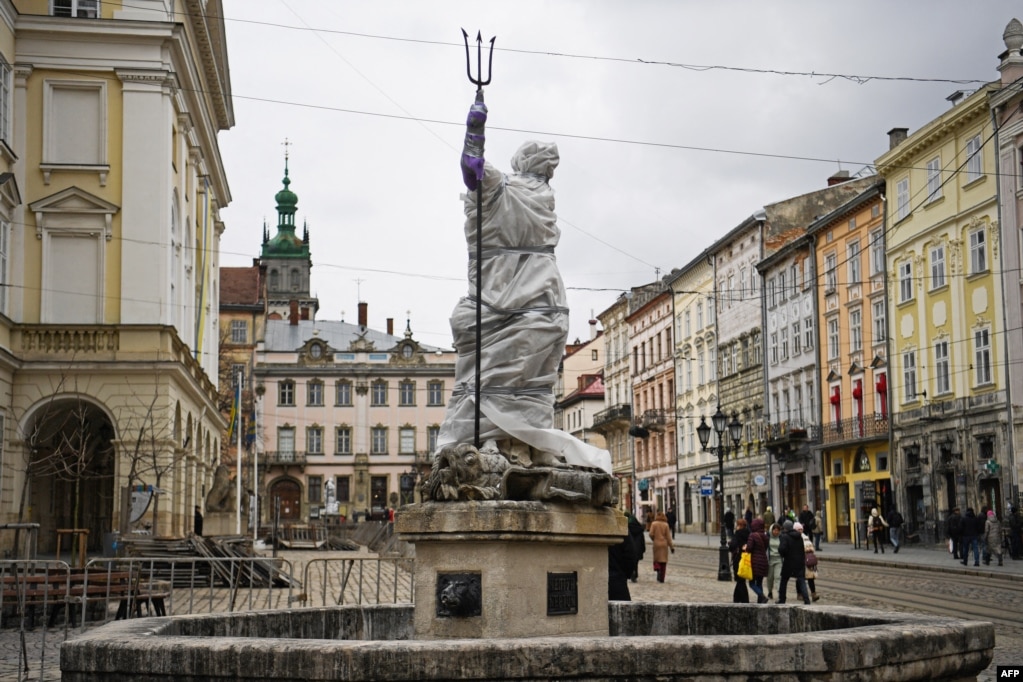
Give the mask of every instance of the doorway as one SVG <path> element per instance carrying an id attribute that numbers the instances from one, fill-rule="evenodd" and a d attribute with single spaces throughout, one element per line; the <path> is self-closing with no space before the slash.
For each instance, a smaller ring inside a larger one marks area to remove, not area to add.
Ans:
<path id="1" fill-rule="evenodd" d="M 301 487 L 296 481 L 288 479 L 276 481 L 271 487 L 270 492 L 271 499 L 279 499 L 280 521 L 286 523 L 295 523 L 301 519 Z"/>

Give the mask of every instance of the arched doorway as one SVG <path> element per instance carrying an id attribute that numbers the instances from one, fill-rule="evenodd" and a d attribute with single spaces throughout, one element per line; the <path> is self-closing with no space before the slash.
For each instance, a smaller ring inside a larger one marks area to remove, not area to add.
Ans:
<path id="1" fill-rule="evenodd" d="M 29 502 L 24 519 L 39 523 L 39 550 L 50 553 L 56 549 L 56 529 L 84 529 L 89 530 L 87 544 L 89 551 L 98 551 L 102 546 L 104 534 L 111 532 L 114 524 L 113 512 L 115 504 L 114 477 L 115 466 L 114 427 L 108 415 L 102 408 L 79 397 L 50 399 L 31 413 L 23 428 L 27 469 L 25 498 Z"/>
<path id="2" fill-rule="evenodd" d="M 279 500 L 280 519 L 281 523 L 294 523 L 301 520 L 301 487 L 299 483 L 291 479 L 282 479 L 273 483 L 270 489 L 270 509 L 276 509 Z"/>

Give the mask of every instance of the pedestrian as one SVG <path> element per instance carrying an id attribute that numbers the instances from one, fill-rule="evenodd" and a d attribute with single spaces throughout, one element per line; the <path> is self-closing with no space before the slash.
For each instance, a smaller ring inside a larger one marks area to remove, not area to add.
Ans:
<path id="1" fill-rule="evenodd" d="M 781 578 L 777 603 L 782 604 L 786 603 L 786 596 L 787 586 L 790 579 L 795 579 L 797 593 L 802 597 L 805 604 L 811 603 L 805 580 L 805 552 L 802 534 L 802 524 L 789 520 L 784 523 L 779 546 L 779 553 L 782 558 Z"/>
<path id="2" fill-rule="evenodd" d="M 665 512 L 657 512 L 649 532 L 653 547 L 653 564 L 654 570 L 657 575 L 657 582 L 665 583 L 665 576 L 669 552 L 674 553 L 674 547 L 671 537 L 670 529 L 667 522 L 667 518 Z"/>
<path id="3" fill-rule="evenodd" d="M 783 528 L 778 523 L 773 523 L 770 528 L 770 534 L 768 538 L 768 556 L 769 564 L 766 582 L 767 582 L 768 599 L 774 599 L 774 588 L 780 578 L 782 562 L 782 559 L 779 553 L 780 537 Z"/>
<path id="4" fill-rule="evenodd" d="M 816 510 L 814 517 L 814 523 L 812 535 L 815 551 L 819 551 L 823 533 L 824 524 L 820 510 Z"/>
<path id="5" fill-rule="evenodd" d="M 808 534 L 813 531 L 814 515 L 807 504 L 805 504 L 799 513 L 797 519 L 803 526 L 804 532 Z"/>
<path id="6" fill-rule="evenodd" d="M 877 508 L 872 508 L 868 522 L 869 531 L 873 539 L 874 553 L 878 553 L 879 546 L 881 553 L 884 553 L 884 530 L 888 525 L 883 516 L 881 516 Z"/>
<path id="7" fill-rule="evenodd" d="M 768 602 L 768 597 L 764 594 L 763 582 L 769 571 L 768 547 L 769 543 L 768 537 L 764 530 L 765 526 L 762 519 L 758 518 L 753 520 L 750 534 L 746 544 L 746 550 L 750 552 L 753 578 L 750 582 L 750 587 L 757 596 L 757 604 L 763 604 Z"/>
<path id="8" fill-rule="evenodd" d="M 775 515 L 771 506 L 767 506 L 762 516 L 762 520 L 763 520 L 766 528 L 769 529 L 775 524 L 776 519 Z"/>
<path id="9" fill-rule="evenodd" d="M 193 531 L 195 536 L 200 537 L 203 535 L 203 528 L 204 520 L 200 506 L 196 505 L 194 508 L 194 520 Z"/>
<path id="10" fill-rule="evenodd" d="M 979 536 L 982 534 L 984 521 L 980 519 L 976 516 L 972 507 L 968 507 L 965 514 L 962 519 L 962 542 L 961 553 L 963 566 L 968 565 L 971 548 L 974 556 L 974 566 L 979 566 Z"/>
<path id="11" fill-rule="evenodd" d="M 651 508 L 647 508 L 644 519 L 645 526 L 645 530 L 649 533 L 651 526 L 655 519 L 655 514 Z"/>
<path id="12" fill-rule="evenodd" d="M 750 533 L 745 518 L 741 518 L 736 521 L 736 528 L 732 539 L 728 545 L 731 553 L 733 576 L 736 583 L 733 592 L 733 603 L 749 603 L 749 595 L 747 587 L 746 580 L 738 576 L 738 567 L 742 551 L 747 545 Z"/>
<path id="13" fill-rule="evenodd" d="M 637 563 L 633 565 L 633 569 L 629 577 L 633 583 L 638 582 L 638 564 L 642 559 L 645 553 L 645 530 L 643 524 L 633 515 L 631 511 L 627 511 L 626 516 L 628 520 L 628 530 L 629 538 L 633 545 Z"/>
<path id="14" fill-rule="evenodd" d="M 1010 555 L 1013 560 L 1018 560 L 1023 558 L 1023 513 L 1018 507 L 1014 506 L 1010 508 L 1010 514 L 1008 523 L 1010 532 L 1009 536 L 1010 542 Z"/>
<path id="15" fill-rule="evenodd" d="M 754 517 L 752 510 L 748 505 L 744 514 L 744 518 L 747 524 L 747 528 L 751 528 L 752 521 Z"/>
<path id="16" fill-rule="evenodd" d="M 945 526 L 946 534 L 951 543 L 953 559 L 957 560 L 961 559 L 962 550 L 961 546 L 962 540 L 962 517 L 959 507 L 955 507 L 947 519 Z"/>
<path id="17" fill-rule="evenodd" d="M 889 526 L 890 542 L 894 548 L 893 553 L 898 553 L 900 549 L 900 530 L 904 523 L 904 519 L 894 506 L 889 513 L 887 519 Z"/>
<path id="18" fill-rule="evenodd" d="M 630 535 L 626 535 L 619 543 L 608 548 L 608 601 L 631 601 L 631 596 L 628 586 L 628 578 L 637 571 L 638 558 L 635 551 L 635 545 Z"/>
<path id="19" fill-rule="evenodd" d="M 987 511 L 987 518 L 984 529 L 984 538 L 986 546 L 984 553 L 984 561 L 985 565 L 990 565 L 992 555 L 996 555 L 998 559 L 998 565 L 1003 566 L 1003 548 L 1002 525 L 994 510 Z"/>
<path id="20" fill-rule="evenodd" d="M 667 521 L 669 525 L 671 532 L 672 538 L 675 539 L 676 529 L 676 525 L 677 517 L 676 512 L 674 506 L 666 512 Z"/>
<path id="21" fill-rule="evenodd" d="M 803 535 L 804 549 L 805 579 L 810 594 L 811 600 L 815 602 L 820 599 L 816 591 L 815 581 L 818 575 L 818 560 L 816 556 L 813 543 L 805 533 Z"/>
<path id="22" fill-rule="evenodd" d="M 722 519 L 725 526 L 727 537 L 730 538 L 734 535 L 735 521 L 735 515 L 731 508 L 727 508 Z"/>

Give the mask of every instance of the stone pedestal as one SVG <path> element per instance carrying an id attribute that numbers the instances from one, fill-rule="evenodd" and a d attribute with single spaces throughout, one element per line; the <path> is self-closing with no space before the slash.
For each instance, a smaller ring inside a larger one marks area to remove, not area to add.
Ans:
<path id="1" fill-rule="evenodd" d="M 416 546 L 414 638 L 421 640 L 471 638 L 512 638 L 546 636 L 607 636 L 609 631 L 607 588 L 608 547 L 619 542 L 627 533 L 627 519 L 617 510 L 562 503 L 527 501 L 487 501 L 479 502 L 428 502 L 407 506 L 395 515 L 395 532 Z M 461 605 L 450 602 L 451 591 L 464 598 Z M 476 605 L 470 604 L 476 592 L 480 596 Z"/>
<path id="2" fill-rule="evenodd" d="M 216 536 L 237 535 L 237 517 L 234 511 L 205 512 L 203 524 L 203 535 L 210 537 Z M 246 534 L 247 522 L 247 515 L 243 514 L 242 519 L 242 534 Z"/>

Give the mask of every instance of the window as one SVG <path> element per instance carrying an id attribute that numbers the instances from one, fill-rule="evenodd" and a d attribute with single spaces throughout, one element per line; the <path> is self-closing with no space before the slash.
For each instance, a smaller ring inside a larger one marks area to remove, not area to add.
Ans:
<path id="1" fill-rule="evenodd" d="M 790 265 L 790 276 L 791 284 L 793 291 L 793 295 L 797 294 L 799 290 L 798 267 L 796 264 Z"/>
<path id="2" fill-rule="evenodd" d="M 871 274 L 876 275 L 884 272 L 886 268 L 885 262 L 883 236 L 883 230 L 879 229 L 870 233 L 871 268 Z"/>
<path id="3" fill-rule="evenodd" d="M 848 272 L 849 279 L 848 284 L 852 286 L 859 284 L 861 280 L 861 270 L 860 247 L 858 240 L 847 244 Z"/>
<path id="4" fill-rule="evenodd" d="M 910 402 L 917 399 L 916 372 L 916 362 L 915 351 L 903 352 L 903 372 L 904 398 L 905 402 Z"/>
<path id="5" fill-rule="evenodd" d="M 940 157 L 937 157 L 927 162 L 927 201 L 933 201 L 941 197 L 941 180 Z"/>
<path id="6" fill-rule="evenodd" d="M 440 426 L 429 426 L 427 429 L 427 437 L 428 453 L 432 453 L 436 451 L 439 437 L 440 430 Z"/>
<path id="7" fill-rule="evenodd" d="M 289 379 L 278 383 L 278 404 L 281 406 L 295 406 L 295 383 Z"/>
<path id="8" fill-rule="evenodd" d="M 992 382 L 991 365 L 991 355 L 990 336 L 989 329 L 976 330 L 974 335 L 975 343 L 975 377 L 977 385 L 988 384 Z"/>
<path id="9" fill-rule="evenodd" d="M 592 350 L 591 351 L 591 361 L 596 362 L 598 362 L 598 350 L 594 349 Z"/>
<path id="10" fill-rule="evenodd" d="M 704 325 L 703 318 L 703 305 L 702 301 L 697 303 L 696 312 L 696 320 L 697 330 L 702 329 Z"/>
<path id="11" fill-rule="evenodd" d="M 9 283 L 9 247 L 10 225 L 7 221 L 0 221 L 0 313 L 7 314 L 8 310 L 7 305 L 7 291 Z"/>
<path id="12" fill-rule="evenodd" d="M 776 282 L 774 278 L 772 278 L 767 281 L 767 297 L 770 307 L 776 307 L 777 303 L 777 299 Z"/>
<path id="13" fill-rule="evenodd" d="M 839 354 L 839 321 L 836 319 L 830 319 L 828 322 L 828 359 L 831 360 L 838 358 Z"/>
<path id="14" fill-rule="evenodd" d="M 99 0 L 52 0 L 52 15 L 60 17 L 91 18 L 98 18 L 99 14 Z"/>
<path id="15" fill-rule="evenodd" d="M 912 261 L 906 260 L 900 264 L 898 268 L 899 276 L 899 285 L 900 303 L 912 300 L 913 296 L 912 265 Z"/>
<path id="16" fill-rule="evenodd" d="M 340 455 L 348 455 L 352 454 L 352 435 L 351 428 L 346 426 L 340 426 L 336 428 L 336 439 L 335 454 Z"/>
<path id="17" fill-rule="evenodd" d="M 770 336 L 770 356 L 772 364 L 776 364 L 779 359 L 778 335 L 776 332 L 772 332 Z"/>
<path id="18" fill-rule="evenodd" d="M 278 456 L 281 461 L 293 461 L 295 450 L 295 429 L 292 427 L 283 427 L 278 430 Z"/>
<path id="19" fill-rule="evenodd" d="M 782 360 L 789 358 L 789 330 L 788 326 L 783 326 L 780 331 L 780 343 L 781 349 L 780 351 Z"/>
<path id="20" fill-rule="evenodd" d="M 399 454 L 415 454 L 415 428 L 403 427 L 399 429 Z"/>
<path id="21" fill-rule="evenodd" d="M 934 347 L 935 363 L 935 388 L 938 395 L 950 392 L 950 375 L 949 352 L 949 345 L 948 341 L 940 341 L 935 343 Z"/>
<path id="22" fill-rule="evenodd" d="M 373 382 L 371 392 L 371 406 L 387 406 L 387 382 L 382 380 Z"/>
<path id="23" fill-rule="evenodd" d="M 0 57 L 0 138 L 7 140 L 11 140 L 10 119 L 10 104 L 11 80 L 12 68 Z"/>
<path id="24" fill-rule="evenodd" d="M 443 382 L 439 381 L 430 381 L 427 385 L 427 402 L 429 406 L 439 406 L 443 404 Z"/>
<path id="25" fill-rule="evenodd" d="M 46 81 L 44 96 L 44 121 L 43 164 L 53 164 L 95 166 L 98 173 L 107 163 L 107 131 L 106 82 L 100 81 L 52 79 Z"/>
<path id="26" fill-rule="evenodd" d="M 981 142 L 981 137 L 978 135 L 967 141 L 966 148 L 967 163 L 966 172 L 966 179 L 967 183 L 977 180 L 983 175 L 983 160 Z"/>
<path id="27" fill-rule="evenodd" d="M 754 268 L 750 268 L 750 290 L 751 294 L 755 295 L 759 292 L 758 284 L 759 280 L 759 276 L 758 271 Z"/>
<path id="28" fill-rule="evenodd" d="M 849 312 L 850 352 L 860 352 L 863 346 L 862 323 L 862 311 L 858 309 Z"/>
<path id="29" fill-rule="evenodd" d="M 323 406 L 324 402 L 323 389 L 324 387 L 322 382 L 313 380 L 308 382 L 306 387 L 307 393 L 307 406 Z"/>
<path id="30" fill-rule="evenodd" d="M 873 302 L 872 307 L 873 331 L 873 340 L 874 344 L 882 342 L 887 338 L 886 327 L 886 306 L 883 300 Z"/>
<path id="31" fill-rule="evenodd" d="M 404 380 L 399 383 L 399 406 L 415 406 L 415 382 L 410 380 Z"/>
<path id="32" fill-rule="evenodd" d="M 735 296 L 734 275 L 730 273 L 727 277 L 727 287 L 728 305 L 730 308 L 735 300 Z"/>
<path id="33" fill-rule="evenodd" d="M 378 426 L 371 429 L 371 454 L 387 454 L 387 427 Z"/>
<path id="34" fill-rule="evenodd" d="M 939 245 L 932 248 L 930 252 L 931 268 L 931 289 L 937 289 L 946 285 L 945 274 L 945 257 L 943 245 Z"/>
<path id="35" fill-rule="evenodd" d="M 825 256 L 825 293 L 829 293 L 834 291 L 837 285 L 837 258 L 836 254 L 832 253 Z"/>
<path id="36" fill-rule="evenodd" d="M 987 270 L 986 246 L 986 232 L 985 228 L 979 228 L 969 233 L 970 265 L 970 274 L 975 274 L 983 272 Z"/>
<path id="37" fill-rule="evenodd" d="M 692 364 L 693 366 L 692 358 L 688 357 L 685 357 L 685 390 L 692 390 L 693 386 L 692 381 Z"/>
<path id="38" fill-rule="evenodd" d="M 318 426 L 307 427 L 306 434 L 306 450 L 308 454 L 320 455 L 324 454 L 323 445 L 323 428 Z"/>
<path id="39" fill-rule="evenodd" d="M 814 347 L 814 332 L 813 321 L 811 317 L 805 318 L 803 327 L 804 341 L 803 346 L 805 351 L 811 351 Z"/>
<path id="40" fill-rule="evenodd" d="M 746 267 L 741 267 L 739 273 L 739 283 L 740 301 L 745 293 L 746 277 Z"/>
<path id="41" fill-rule="evenodd" d="M 781 302 L 786 302 L 788 294 L 787 289 L 787 281 L 785 272 L 780 272 L 778 275 L 778 287 L 779 297 Z"/>
<path id="42" fill-rule="evenodd" d="M 232 320 L 230 326 L 230 335 L 231 343 L 239 344 L 243 344 L 247 343 L 247 323 L 243 320 Z"/>
<path id="43" fill-rule="evenodd" d="M 322 492 L 323 480 L 322 476 L 310 476 L 307 478 L 308 500 L 311 504 L 319 504 L 322 500 Z"/>
<path id="44" fill-rule="evenodd" d="M 801 351 L 801 324 L 799 320 L 796 320 L 792 325 L 792 337 L 793 355 L 798 355 Z"/>
<path id="45" fill-rule="evenodd" d="M 233 363 L 230 370 L 231 374 L 231 384 L 234 391 L 238 390 L 240 386 L 244 386 L 245 365 L 240 363 Z"/>
<path id="46" fill-rule="evenodd" d="M 335 393 L 336 391 L 335 402 L 336 406 L 352 406 L 352 384 L 348 381 L 338 381 L 335 385 Z"/>
<path id="47" fill-rule="evenodd" d="M 899 180 L 896 184 L 896 220 L 900 220 L 904 219 L 910 215 L 909 177 Z"/>
<path id="48" fill-rule="evenodd" d="M 684 337 L 688 337 L 691 336 L 691 326 L 690 313 L 687 309 L 684 314 Z"/>
<path id="49" fill-rule="evenodd" d="M 717 365 L 716 360 L 717 350 L 715 346 L 711 346 L 708 350 L 709 357 L 708 376 L 708 381 L 715 381 L 717 377 Z M 702 367 L 702 362 L 700 366 Z"/>
<path id="50" fill-rule="evenodd" d="M 351 499 L 351 491 L 350 476 L 338 476 L 335 478 L 336 484 L 336 498 L 338 502 L 349 502 Z"/>

